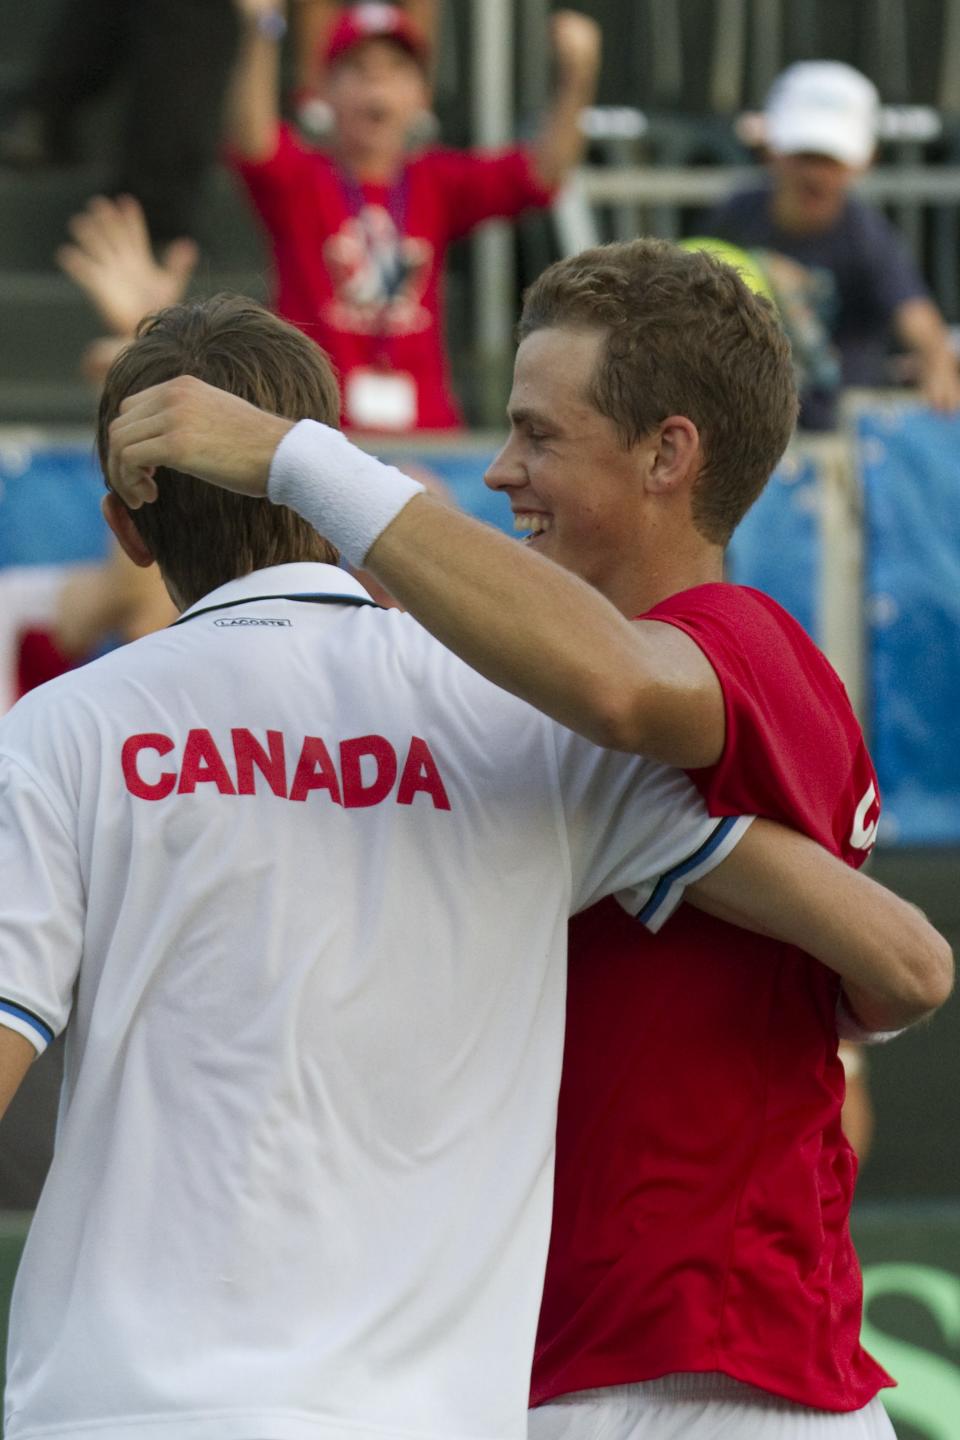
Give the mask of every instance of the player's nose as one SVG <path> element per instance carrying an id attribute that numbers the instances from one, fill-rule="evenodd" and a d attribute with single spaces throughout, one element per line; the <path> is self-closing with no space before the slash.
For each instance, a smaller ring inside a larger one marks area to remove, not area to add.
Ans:
<path id="1" fill-rule="evenodd" d="M 525 477 L 517 455 L 514 440 L 510 437 L 496 454 L 484 474 L 484 482 L 489 489 L 503 491 L 515 488 L 525 483 Z"/>

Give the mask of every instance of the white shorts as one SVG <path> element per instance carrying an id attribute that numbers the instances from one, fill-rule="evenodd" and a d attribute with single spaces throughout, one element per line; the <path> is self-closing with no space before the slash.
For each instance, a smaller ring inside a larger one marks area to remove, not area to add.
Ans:
<path id="1" fill-rule="evenodd" d="M 528 1440 L 890 1440 L 896 1433 L 878 1396 L 859 1411 L 838 1413 L 810 1409 L 712 1372 L 704 1375 L 681 1375 L 630 1385 L 579 1392 L 562 1397 L 528 1412 Z"/>

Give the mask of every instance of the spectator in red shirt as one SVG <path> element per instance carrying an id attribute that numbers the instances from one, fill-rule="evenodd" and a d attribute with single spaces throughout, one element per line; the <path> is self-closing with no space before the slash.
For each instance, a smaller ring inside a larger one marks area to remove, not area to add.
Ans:
<path id="1" fill-rule="evenodd" d="M 599 65 L 600 37 L 596 23 L 572 11 L 560 11 L 551 19 L 557 76 L 555 98 L 535 142 L 494 153 L 433 147 L 411 156 L 406 152 L 410 128 L 429 102 L 429 47 L 408 13 L 393 5 L 354 5 L 344 11 L 326 43 L 327 96 L 335 118 L 334 140 L 328 151 L 306 147 L 279 118 L 279 37 L 283 15 L 274 0 L 236 0 L 246 21 L 227 125 L 234 159 L 271 238 L 277 279 L 276 309 L 323 345 L 341 374 L 344 424 L 361 429 L 401 431 L 456 428 L 462 421 L 451 387 L 443 340 L 442 267 L 447 245 L 492 217 L 512 218 L 528 207 L 545 206 L 581 155 L 580 112 L 593 98 Z"/>

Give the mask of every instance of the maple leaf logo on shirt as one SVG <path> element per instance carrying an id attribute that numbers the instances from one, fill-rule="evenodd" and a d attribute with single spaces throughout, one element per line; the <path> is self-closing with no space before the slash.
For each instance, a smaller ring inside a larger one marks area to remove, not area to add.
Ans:
<path id="1" fill-rule="evenodd" d="M 427 240 L 400 234 L 389 212 L 380 205 L 365 205 L 358 215 L 351 217 L 324 243 L 324 255 L 336 293 L 327 308 L 329 322 L 339 330 L 363 334 L 400 335 L 421 332 L 431 324 L 430 313 L 420 302 L 427 283 L 434 248 Z"/>

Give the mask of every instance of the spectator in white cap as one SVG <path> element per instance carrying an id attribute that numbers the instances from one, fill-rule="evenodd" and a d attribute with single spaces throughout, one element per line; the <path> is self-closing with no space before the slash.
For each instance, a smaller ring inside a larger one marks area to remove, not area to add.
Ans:
<path id="1" fill-rule="evenodd" d="M 903 240 L 880 213 L 851 193 L 853 185 L 872 163 L 877 141 L 879 98 L 873 83 L 844 62 L 820 61 L 793 64 L 773 83 L 764 112 L 764 137 L 768 158 L 767 182 L 733 195 L 712 214 L 706 228 L 711 235 L 750 249 L 760 248 L 790 257 L 809 272 L 808 298 L 812 294 L 838 354 L 843 385 L 877 386 L 889 383 L 888 350 L 893 337 L 911 354 L 924 398 L 934 409 L 952 411 L 960 407 L 960 379 L 946 326 Z M 813 384 L 803 395 L 801 425 L 809 429 L 828 429 L 835 423 L 836 392 Z"/>

